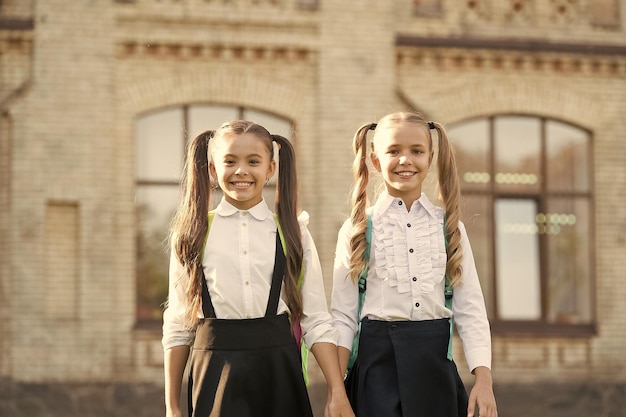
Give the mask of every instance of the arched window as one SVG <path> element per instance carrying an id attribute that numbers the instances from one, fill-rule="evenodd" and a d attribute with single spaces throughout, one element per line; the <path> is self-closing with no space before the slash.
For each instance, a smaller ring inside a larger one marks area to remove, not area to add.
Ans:
<path id="1" fill-rule="evenodd" d="M 492 117 L 465 121 L 447 128 L 455 148 L 463 197 L 463 220 L 467 227 L 486 298 L 489 316 L 495 333 L 585 334 L 594 332 L 593 206 L 592 173 L 592 141 L 588 131 L 560 121 L 545 118 L 520 115 L 500 115 Z"/>
<path id="2" fill-rule="evenodd" d="M 142 323 L 161 320 L 163 309 L 162 305 L 167 296 L 168 282 L 169 249 L 167 242 L 169 224 L 179 201 L 179 184 L 184 162 L 187 141 L 199 133 L 209 129 L 216 129 L 224 122 L 237 119 L 251 120 L 267 128 L 271 133 L 281 135 L 291 140 L 293 128 L 290 121 L 265 112 L 241 107 L 199 104 L 162 109 L 138 116 L 135 125 L 136 160 L 137 255 L 136 263 L 137 301 L 137 321 Z M 270 206 L 274 205 L 275 177 L 266 187 L 265 198 Z M 220 201 L 219 191 L 213 195 L 213 205 Z"/>

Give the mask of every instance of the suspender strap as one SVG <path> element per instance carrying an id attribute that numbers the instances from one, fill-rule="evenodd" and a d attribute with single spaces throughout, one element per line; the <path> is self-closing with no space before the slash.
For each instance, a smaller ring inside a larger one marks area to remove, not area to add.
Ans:
<path id="1" fill-rule="evenodd" d="M 286 258 L 282 248 L 280 234 L 276 233 L 276 239 L 275 260 L 269 297 L 265 313 L 265 317 L 277 315 L 280 295 L 286 264 Z"/>
<path id="2" fill-rule="evenodd" d="M 276 235 L 276 249 L 274 266 L 268 302 L 266 309 L 265 316 L 273 316 L 277 315 L 279 301 L 286 264 L 286 259 L 284 249 L 284 240 L 279 226 L 277 226 L 279 231 Z M 206 279 L 202 279 L 202 305 L 203 313 L 205 318 L 215 318 L 216 316 L 206 281 Z M 208 226 L 200 259 L 203 260 L 209 233 L 215 214 L 214 212 L 208 212 Z"/>

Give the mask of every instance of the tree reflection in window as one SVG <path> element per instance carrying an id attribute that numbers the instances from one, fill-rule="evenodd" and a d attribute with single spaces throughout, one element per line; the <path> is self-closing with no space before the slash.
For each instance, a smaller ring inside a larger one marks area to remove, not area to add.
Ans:
<path id="1" fill-rule="evenodd" d="M 187 141 L 202 131 L 219 127 L 223 122 L 236 119 L 247 119 L 263 125 L 273 134 L 279 134 L 291 140 L 293 127 L 290 121 L 265 112 L 241 107 L 197 104 L 162 109 L 138 116 L 135 124 L 136 164 L 136 208 L 137 222 L 136 239 L 137 257 L 136 261 L 137 307 L 136 311 L 138 324 L 156 323 L 161 320 L 168 289 L 169 249 L 167 242 L 169 224 L 179 202 L 179 183 L 183 168 L 185 151 Z M 275 177 L 264 190 L 264 196 L 269 206 L 273 207 L 275 188 Z M 220 190 L 215 190 L 212 205 L 214 206 L 221 198 Z"/>
<path id="2" fill-rule="evenodd" d="M 545 118 L 519 115 L 501 115 L 465 121 L 447 128 L 455 147 L 463 196 L 463 220 L 467 227 L 486 300 L 490 319 L 497 329 L 551 332 L 571 331 L 578 325 L 588 328 L 593 324 L 593 279 L 592 262 L 593 234 L 591 224 L 593 201 L 591 174 L 592 152 L 590 133 L 573 125 Z"/>

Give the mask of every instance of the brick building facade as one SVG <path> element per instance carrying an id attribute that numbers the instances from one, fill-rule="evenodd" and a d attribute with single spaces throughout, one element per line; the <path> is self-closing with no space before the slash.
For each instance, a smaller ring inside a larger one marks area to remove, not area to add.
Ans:
<path id="1" fill-rule="evenodd" d="M 397 1 L 233 0 L 1 0 L 0 5 L 0 336 L 0 376 L 24 382 L 128 381 L 160 383 L 163 374 L 159 327 L 137 323 L 137 220 L 136 209 L 137 121 L 150 112 L 199 104 L 255 109 L 293 123 L 299 162 L 302 206 L 312 215 L 311 229 L 319 249 L 329 293 L 336 231 L 348 212 L 352 135 L 359 126 L 397 109 L 416 109 L 453 128 L 469 121 L 516 114 L 572 125 L 590 135 L 590 182 L 583 194 L 589 208 L 587 281 L 588 313 L 581 326 L 526 326 L 522 323 L 495 323 L 493 336 L 494 376 L 499 383 L 590 380 L 626 382 L 626 368 L 622 349 L 626 339 L 626 288 L 623 284 L 626 210 L 621 202 L 626 183 L 626 0 Z M 496 291 L 488 279 L 484 284 L 492 312 L 497 310 Z M 459 342 L 454 353 L 463 361 Z"/>

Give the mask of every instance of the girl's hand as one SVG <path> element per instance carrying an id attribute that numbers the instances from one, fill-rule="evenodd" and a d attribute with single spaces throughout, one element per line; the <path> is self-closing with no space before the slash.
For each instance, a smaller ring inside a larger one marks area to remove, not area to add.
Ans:
<path id="1" fill-rule="evenodd" d="M 475 410 L 477 407 L 479 412 L 478 417 L 497 417 L 497 410 L 494 393 L 493 394 L 491 371 L 485 367 L 478 367 L 474 370 L 475 378 L 476 378 L 474 386 L 470 392 L 468 410 L 468 417 L 475 417 Z"/>
<path id="2" fill-rule="evenodd" d="M 343 388 L 334 392 L 329 389 L 328 393 L 326 406 L 325 408 L 324 417 L 353 417 L 355 416 L 350 405 L 349 401 Z"/>

